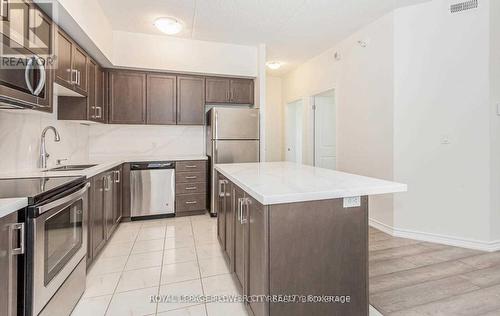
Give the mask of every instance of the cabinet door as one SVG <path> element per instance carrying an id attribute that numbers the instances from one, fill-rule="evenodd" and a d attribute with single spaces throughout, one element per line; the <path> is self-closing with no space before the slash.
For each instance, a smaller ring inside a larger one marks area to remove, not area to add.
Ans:
<path id="1" fill-rule="evenodd" d="M 247 258 L 248 270 L 248 281 L 247 283 L 248 295 L 269 295 L 269 260 L 268 245 L 269 243 L 268 226 L 269 228 L 267 208 L 254 199 L 246 196 L 243 215 L 248 225 L 248 254 Z M 265 316 L 269 315 L 269 304 L 265 302 L 250 302 L 250 308 L 252 309 L 254 316 Z"/>
<path id="2" fill-rule="evenodd" d="M 95 116 L 94 121 L 102 123 L 107 123 L 107 86 L 108 88 L 107 81 L 107 74 L 101 67 L 97 65 L 96 69 L 95 82 Z"/>
<path id="3" fill-rule="evenodd" d="M 113 216 L 114 211 L 113 207 L 114 201 L 114 189 L 113 180 L 114 176 L 112 171 L 105 174 L 104 198 L 104 202 L 103 200 L 105 218 L 106 236 L 106 240 L 109 239 L 113 231 L 114 225 L 114 214 Z"/>
<path id="4" fill-rule="evenodd" d="M 218 238 L 223 250 L 227 249 L 226 248 L 226 222 L 225 224 L 226 218 L 226 192 L 228 181 L 226 178 L 219 173 L 217 173 L 218 177 L 217 182 L 218 187 L 217 190 L 217 226 Z"/>
<path id="5" fill-rule="evenodd" d="M 53 53 L 51 52 L 52 44 L 52 20 L 46 15 L 38 8 L 34 4 L 30 12 L 29 25 L 30 25 L 28 39 L 29 39 L 28 46 L 29 50 L 38 55 L 47 56 Z"/>
<path id="6" fill-rule="evenodd" d="M 178 98 L 177 107 L 177 124 L 186 125 L 204 125 L 205 107 L 205 81 L 203 77 L 185 76 L 179 76 L 177 79 L 177 94 Z"/>
<path id="7" fill-rule="evenodd" d="M 55 72 L 55 78 L 56 82 L 66 87 L 66 88 L 73 89 L 73 85 L 75 78 L 73 70 L 72 72 L 73 56 L 73 43 L 69 37 L 61 30 L 57 28 L 56 35 L 56 39 L 55 43 L 56 47 L 56 54 L 57 52 L 56 60 L 57 66 Z"/>
<path id="8" fill-rule="evenodd" d="M 176 124 L 176 76 L 149 74 L 147 76 L 147 124 L 161 124 L 165 125 Z"/>
<path id="9" fill-rule="evenodd" d="M 29 21 L 30 9 L 33 6 L 26 0 L 17 1 L 13 3 L 9 0 L 10 3 L 0 2 L 3 9 L 2 15 L 5 15 L 8 19 L 2 23 L 2 33 L 6 35 L 8 39 L 6 39 L 6 45 L 13 48 L 28 48 Z"/>
<path id="10" fill-rule="evenodd" d="M 104 188 L 105 176 L 101 175 L 93 178 L 92 187 L 93 187 L 92 192 L 92 214 L 91 218 L 92 222 L 92 251 L 94 259 L 98 255 L 104 245 L 106 240 L 105 219 L 103 198 L 104 196 Z"/>
<path id="11" fill-rule="evenodd" d="M 15 225 L 19 222 L 17 212 L 16 212 L 0 218 L 0 281 L 2 285 L 2 295 L 0 295 L 0 315 L 5 316 L 11 316 L 22 315 L 17 311 L 18 305 L 18 293 L 23 289 L 18 287 L 17 279 L 18 269 L 21 265 L 20 262 L 22 254 L 16 254 L 13 250 L 20 246 L 19 231 L 12 226 Z"/>
<path id="12" fill-rule="evenodd" d="M 236 214 L 235 229 L 235 241 L 234 250 L 235 272 L 238 281 L 240 286 L 243 290 L 243 294 L 248 293 L 245 286 L 246 282 L 246 269 L 245 265 L 246 255 L 246 248 L 247 229 L 248 227 L 241 217 L 242 205 L 243 199 L 244 201 L 245 194 L 239 187 L 233 186 L 233 191 L 234 201 L 233 203 Z"/>
<path id="13" fill-rule="evenodd" d="M 206 103 L 209 104 L 225 103 L 229 102 L 230 96 L 230 80 L 226 78 L 206 78 Z"/>
<path id="14" fill-rule="evenodd" d="M 120 167 L 115 169 L 114 172 L 114 188 L 113 193 L 114 197 L 113 206 L 113 215 L 114 227 L 115 229 L 121 220 L 122 216 L 122 185 L 121 181 L 122 175 L 122 170 L 121 165 Z"/>
<path id="15" fill-rule="evenodd" d="M 87 60 L 88 58 L 86 54 L 82 49 L 75 45 L 73 45 L 73 70 L 75 73 L 75 83 L 74 90 L 83 95 L 87 95 Z"/>
<path id="16" fill-rule="evenodd" d="M 233 206 L 233 187 L 232 183 L 228 181 L 226 185 L 225 192 L 226 195 L 225 200 L 225 236 L 226 240 L 225 243 L 226 249 L 226 253 L 229 259 L 229 264 L 231 271 L 234 271 L 234 236 L 235 214 L 235 210 Z"/>
<path id="17" fill-rule="evenodd" d="M 87 119 L 92 121 L 96 121 L 97 110 L 96 109 L 96 96 L 97 86 L 96 82 L 97 74 L 97 65 L 94 61 L 89 59 L 88 62 L 88 84 L 87 107 Z"/>
<path id="18" fill-rule="evenodd" d="M 253 80 L 249 79 L 231 79 L 231 90 L 230 97 L 231 103 L 244 104 L 254 104 L 254 84 Z"/>
<path id="19" fill-rule="evenodd" d="M 113 71 L 109 73 L 109 113 L 108 122 L 114 124 L 146 124 L 146 76 L 144 73 Z"/>

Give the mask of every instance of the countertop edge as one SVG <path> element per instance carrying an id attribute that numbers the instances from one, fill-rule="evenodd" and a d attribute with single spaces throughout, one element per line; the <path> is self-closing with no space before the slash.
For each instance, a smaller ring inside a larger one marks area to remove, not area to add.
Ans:
<path id="1" fill-rule="evenodd" d="M 396 183 L 382 187 L 370 188 L 359 188 L 355 190 L 343 190 L 325 191 L 314 193 L 309 192 L 301 193 L 294 193 L 282 195 L 276 195 L 264 196 L 256 192 L 247 185 L 243 183 L 229 173 L 223 170 L 218 166 L 216 164 L 215 169 L 263 205 L 273 205 L 291 203 L 295 203 L 342 198 L 350 197 L 365 196 L 398 193 L 407 191 L 407 185 L 405 184 Z"/>
<path id="2" fill-rule="evenodd" d="M 0 218 L 2 218 L 11 214 L 28 206 L 28 199 L 26 198 L 1 198 L 0 201 Z"/>

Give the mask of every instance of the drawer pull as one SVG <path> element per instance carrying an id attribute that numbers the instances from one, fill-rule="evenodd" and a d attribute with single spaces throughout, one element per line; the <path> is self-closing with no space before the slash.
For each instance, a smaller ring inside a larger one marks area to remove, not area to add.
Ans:
<path id="1" fill-rule="evenodd" d="M 195 190 L 198 188 L 196 187 L 187 187 L 184 189 L 189 190 Z"/>
<path id="2" fill-rule="evenodd" d="M 194 165 L 186 165 L 185 168 L 195 168 L 198 166 Z"/>
<path id="3" fill-rule="evenodd" d="M 189 179 L 195 179 L 198 177 L 196 176 L 187 176 L 184 178 Z"/>
<path id="4" fill-rule="evenodd" d="M 197 204 L 197 201 L 186 201 L 188 202 L 184 202 L 187 204 Z"/>

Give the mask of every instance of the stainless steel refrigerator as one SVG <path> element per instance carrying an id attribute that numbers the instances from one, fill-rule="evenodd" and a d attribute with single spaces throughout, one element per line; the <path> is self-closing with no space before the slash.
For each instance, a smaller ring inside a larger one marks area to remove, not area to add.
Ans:
<path id="1" fill-rule="evenodd" d="M 210 211 L 212 216 L 217 215 L 215 190 L 217 189 L 214 168 L 214 164 L 225 163 L 234 163 L 257 162 L 260 160 L 260 156 L 259 149 L 260 145 L 259 132 L 259 109 L 243 108 L 213 107 L 207 114 L 207 130 L 206 134 L 207 146 L 207 155 L 209 156 L 210 168 L 210 188 L 211 196 Z"/>

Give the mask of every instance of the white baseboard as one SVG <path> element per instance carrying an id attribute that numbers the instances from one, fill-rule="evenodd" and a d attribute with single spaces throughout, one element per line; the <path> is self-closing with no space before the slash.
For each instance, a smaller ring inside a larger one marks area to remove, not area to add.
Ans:
<path id="1" fill-rule="evenodd" d="M 391 226 L 371 218 L 369 220 L 369 225 L 385 233 L 395 237 L 398 237 L 423 241 L 428 242 L 442 244 L 459 247 L 484 251 L 490 252 L 499 251 L 500 249 L 500 240 L 492 241 L 482 241 L 437 234 L 401 229 Z"/>

